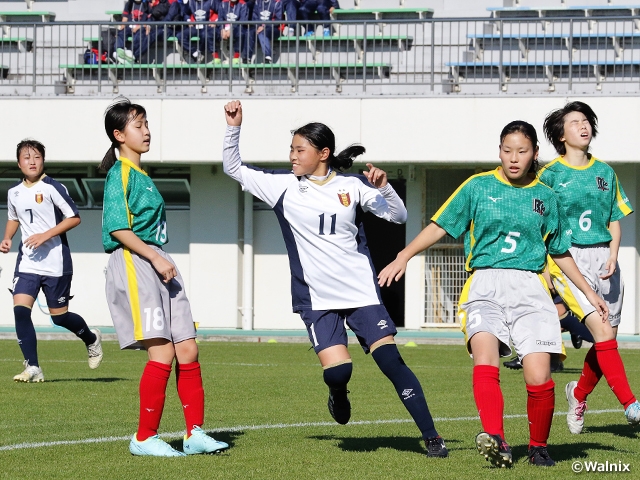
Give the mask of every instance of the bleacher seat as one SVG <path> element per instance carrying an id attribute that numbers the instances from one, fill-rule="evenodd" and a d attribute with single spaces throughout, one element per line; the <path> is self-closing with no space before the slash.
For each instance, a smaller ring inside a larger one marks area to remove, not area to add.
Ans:
<path id="1" fill-rule="evenodd" d="M 367 9 L 356 8 L 358 9 L 335 9 L 331 14 L 331 19 L 336 21 L 345 20 L 349 21 L 368 20 L 403 20 L 424 19 L 433 17 L 434 10 L 430 8 L 389 8 Z"/>
<path id="2" fill-rule="evenodd" d="M 33 45 L 33 39 L 25 37 L 4 37 L 0 36 L 0 48 L 2 51 L 9 50 L 9 51 L 14 50 L 21 52 L 32 51 Z"/>
<path id="3" fill-rule="evenodd" d="M 58 67 L 64 70 L 66 93 L 74 93 L 75 89 L 75 85 L 78 80 L 85 79 L 97 80 L 98 78 L 102 79 L 102 75 L 106 73 L 108 79 L 111 83 L 114 93 L 118 93 L 118 84 L 120 79 L 128 78 L 142 80 L 149 80 L 154 79 L 160 90 L 161 78 L 158 72 L 161 65 L 155 64 L 131 64 L 127 65 L 123 64 L 100 63 L 98 64 L 62 64 Z"/>
<path id="4" fill-rule="evenodd" d="M 291 51 L 290 45 L 293 44 L 293 49 L 298 40 L 301 44 L 306 43 L 307 47 L 312 54 L 313 60 L 316 61 L 318 52 L 326 52 L 330 51 L 339 52 L 346 52 L 352 49 L 357 52 L 358 61 L 362 61 L 365 51 L 372 52 L 390 51 L 392 49 L 399 51 L 407 51 L 411 49 L 413 45 L 413 37 L 397 35 L 371 35 L 366 37 L 363 35 L 356 36 L 331 36 L 325 37 L 321 36 L 307 37 L 280 37 L 279 42 L 283 51 Z"/>

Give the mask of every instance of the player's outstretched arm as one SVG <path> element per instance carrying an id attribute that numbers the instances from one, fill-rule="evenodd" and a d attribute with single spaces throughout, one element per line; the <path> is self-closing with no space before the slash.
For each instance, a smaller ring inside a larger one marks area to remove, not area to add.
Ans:
<path id="1" fill-rule="evenodd" d="M 363 174 L 367 179 L 375 188 L 380 189 L 386 186 L 388 182 L 386 172 L 370 163 L 365 164 L 370 171 L 363 171 Z"/>
<path id="2" fill-rule="evenodd" d="M 242 122 L 242 106 L 240 101 L 236 100 L 229 102 L 224 106 L 225 114 L 226 121 L 229 126 L 241 126 Z"/>
<path id="3" fill-rule="evenodd" d="M 424 229 L 418 235 L 409 245 L 399 252 L 395 260 L 388 265 L 379 273 L 378 277 L 380 286 L 389 286 L 394 280 L 397 281 L 404 275 L 408 261 L 414 256 L 424 250 L 432 246 L 445 236 L 447 232 L 433 221 Z"/>
<path id="4" fill-rule="evenodd" d="M 74 228 L 82 222 L 80 218 L 77 214 L 76 216 L 70 217 L 63 220 L 53 228 L 45 232 L 34 234 L 23 240 L 23 244 L 28 248 L 35 249 L 57 235 L 60 235 Z"/>
<path id="5" fill-rule="evenodd" d="M 603 299 L 598 296 L 589 285 L 580 272 L 573 258 L 569 252 L 565 252 L 564 254 L 551 256 L 555 262 L 570 280 L 584 293 L 588 300 L 596 309 L 596 310 L 601 317 L 603 323 L 607 321 L 609 312 L 606 304 Z"/>
<path id="6" fill-rule="evenodd" d="M 10 251 L 12 243 L 12 239 L 19 227 L 19 221 L 15 220 L 8 220 L 6 225 L 4 237 L 0 245 L 0 251 L 3 253 L 7 253 Z"/>
<path id="7" fill-rule="evenodd" d="M 173 278 L 177 276 L 177 271 L 174 265 L 159 254 L 145 243 L 130 229 L 124 229 L 111 232 L 111 235 L 119 242 L 134 252 L 150 261 L 155 270 L 163 277 L 163 282 L 168 283 Z"/>

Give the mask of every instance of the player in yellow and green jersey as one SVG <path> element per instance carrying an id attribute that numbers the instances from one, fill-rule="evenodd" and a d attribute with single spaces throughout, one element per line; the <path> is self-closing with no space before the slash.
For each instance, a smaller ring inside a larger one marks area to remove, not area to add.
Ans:
<path id="1" fill-rule="evenodd" d="M 147 351 L 148 361 L 143 371 L 139 389 L 140 401 L 138 429 L 130 441 L 129 449 L 132 455 L 171 457 L 195 454 L 220 452 L 229 448 L 227 443 L 218 441 L 207 435 L 202 428 L 204 420 L 204 393 L 194 324 L 183 280 L 174 261 L 162 248 L 168 241 L 164 201 L 155 184 L 140 165 L 142 154 L 149 151 L 151 138 L 145 109 L 122 98 L 110 106 L 105 113 L 105 130 L 112 144 L 99 167 L 107 173 L 104 191 L 102 236 L 105 252 L 110 254 L 106 274 L 106 291 L 107 301 L 121 349 L 143 349 Z M 184 453 L 176 450 L 157 435 L 164 407 L 166 388 L 175 359 L 176 384 L 186 424 L 186 434 L 183 443 Z"/>
<path id="2" fill-rule="evenodd" d="M 544 167 L 539 174 L 540 180 L 551 187 L 558 195 L 561 207 L 568 219 L 572 230 L 572 246 L 570 251 L 583 276 L 594 290 L 604 297 L 610 313 L 608 322 L 603 322 L 577 290 L 575 284 L 550 263 L 550 272 L 553 284 L 567 305 L 585 324 L 596 340 L 587 354 L 580 380 L 568 383 L 565 390 L 569 406 L 567 421 L 570 432 L 577 434 L 582 432 L 587 398 L 603 375 L 624 409 L 628 424 L 640 424 L 640 404 L 631 391 L 617 345 L 617 328 L 620 322 L 624 287 L 617 259 L 621 236 L 620 219 L 634 212 L 613 169 L 589 153 L 590 142 L 597 134 L 597 116 L 587 104 L 575 101 L 549 113 L 544 122 L 545 134 L 560 156 Z"/>
<path id="3" fill-rule="evenodd" d="M 496 466 L 507 467 L 512 465 L 512 455 L 504 435 L 504 402 L 499 382 L 499 357 L 510 355 L 509 344 L 511 340 L 522 363 L 528 397 L 527 404 L 530 437 L 528 455 L 530 464 L 541 466 L 556 465 L 547 452 L 547 444 L 554 408 L 554 385 L 550 370 L 551 354 L 560 354 L 562 342 L 556 309 L 540 273 L 545 269 L 547 254 L 552 255 L 558 264 L 579 287 L 595 308 L 606 318 L 606 306 L 585 281 L 569 253 L 571 231 L 554 192 L 536 178 L 538 143 L 536 130 L 527 122 L 517 121 L 507 125 L 500 134 L 499 156 L 502 164 L 496 170 L 472 176 L 459 187 L 432 218 L 432 222 L 379 274 L 380 285 L 387 285 L 401 277 L 410 258 L 433 245 L 447 234 L 455 238 L 465 235 L 466 269 L 472 273 L 461 293 L 459 314 L 468 350 L 473 358 L 473 392 L 483 428 L 476 438 L 477 450 Z"/>

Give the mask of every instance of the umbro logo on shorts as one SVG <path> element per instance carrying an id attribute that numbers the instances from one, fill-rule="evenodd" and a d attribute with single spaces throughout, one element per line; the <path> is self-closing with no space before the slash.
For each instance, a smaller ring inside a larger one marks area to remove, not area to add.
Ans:
<path id="1" fill-rule="evenodd" d="M 536 345 L 553 346 L 557 345 L 556 344 L 556 342 L 544 341 L 540 340 L 536 340 Z"/>
<path id="2" fill-rule="evenodd" d="M 67 297 L 63 296 L 57 299 L 58 303 L 64 303 L 66 299 L 66 298 Z"/>
<path id="3" fill-rule="evenodd" d="M 376 324 L 382 329 L 386 328 L 388 325 L 386 320 L 381 320 Z"/>

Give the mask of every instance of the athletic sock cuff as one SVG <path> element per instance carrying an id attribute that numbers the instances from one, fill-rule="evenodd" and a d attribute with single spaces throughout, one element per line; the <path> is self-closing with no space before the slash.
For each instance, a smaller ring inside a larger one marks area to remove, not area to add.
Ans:
<path id="1" fill-rule="evenodd" d="M 171 365 L 164 364 L 159 362 L 152 361 L 148 361 L 145 367 L 143 374 L 152 376 L 157 378 L 164 379 L 169 379 L 172 368 Z"/>
<path id="2" fill-rule="evenodd" d="M 545 384 L 537 385 L 531 385 L 527 384 L 526 387 L 528 393 L 533 394 L 542 393 L 548 391 L 553 391 L 555 386 L 554 380 L 550 379 L 549 381 L 544 383 Z"/>
<path id="3" fill-rule="evenodd" d="M 477 365 L 473 367 L 473 382 L 493 380 L 495 381 L 499 381 L 499 368 L 494 366 L 488 365 Z"/>
<path id="4" fill-rule="evenodd" d="M 178 363 L 177 366 L 177 370 L 184 372 L 185 371 L 196 370 L 200 368 L 200 366 L 199 362 L 191 362 L 193 363 L 183 364 Z"/>
<path id="5" fill-rule="evenodd" d="M 596 351 L 600 351 L 613 350 L 618 349 L 618 344 L 616 339 L 600 342 L 595 343 L 594 346 Z"/>

